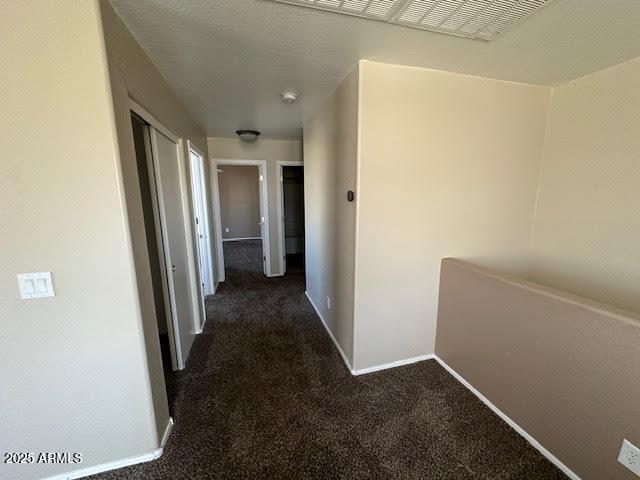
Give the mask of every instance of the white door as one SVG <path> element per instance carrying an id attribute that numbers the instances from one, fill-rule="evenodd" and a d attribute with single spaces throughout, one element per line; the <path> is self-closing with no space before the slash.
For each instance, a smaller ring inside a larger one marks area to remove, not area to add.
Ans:
<path id="1" fill-rule="evenodd" d="M 267 250 L 268 246 L 267 237 L 268 233 L 267 231 L 268 225 L 266 222 L 266 218 L 267 214 L 266 205 L 264 200 L 265 196 L 264 194 L 266 190 L 265 178 L 262 165 L 258 169 L 259 178 L 260 206 L 260 215 L 259 222 L 262 247 L 262 252 L 263 274 L 268 276 L 267 263 Z"/>
<path id="2" fill-rule="evenodd" d="M 214 284 L 212 266 L 212 260 L 209 233 L 208 211 L 206 197 L 206 185 L 204 173 L 204 161 L 203 156 L 191 147 L 189 152 L 191 179 L 192 203 L 197 247 L 198 261 L 202 291 L 202 299 L 206 296 L 214 294 Z"/>
<path id="3" fill-rule="evenodd" d="M 156 181 L 160 219 L 162 225 L 163 241 L 173 323 L 178 368 L 182 370 L 194 339 L 195 333 L 192 328 L 194 324 L 188 265 L 187 242 L 185 228 L 185 219 L 183 213 L 183 197 L 181 187 L 181 180 L 182 172 L 177 144 L 154 128 L 150 127 L 154 164 L 154 172 Z"/>

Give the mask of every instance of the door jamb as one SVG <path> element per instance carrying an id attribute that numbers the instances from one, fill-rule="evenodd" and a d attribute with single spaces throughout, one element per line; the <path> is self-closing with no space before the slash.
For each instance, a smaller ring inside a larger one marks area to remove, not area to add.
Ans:
<path id="1" fill-rule="evenodd" d="M 130 98 L 129 100 L 130 104 L 130 110 L 135 113 L 152 126 L 175 143 L 179 144 L 182 140 L 167 128 L 150 113 L 143 107 L 134 100 Z"/>
<path id="2" fill-rule="evenodd" d="M 213 192 L 216 223 L 216 238 L 218 257 L 218 266 L 219 270 L 218 281 L 225 281 L 225 270 L 222 234 L 221 210 L 217 166 L 227 165 L 250 166 L 258 166 L 262 180 L 259 185 L 260 191 L 260 206 L 261 214 L 264 218 L 263 233 L 262 239 L 264 256 L 266 257 L 265 273 L 267 277 L 273 276 L 271 269 L 271 251 L 269 213 L 267 161 L 255 159 L 235 159 L 211 158 L 211 170 L 213 174 L 214 192 Z"/>
<path id="3" fill-rule="evenodd" d="M 280 275 L 284 275 L 286 272 L 285 233 L 284 228 L 284 203 L 283 180 L 283 166 L 299 166 L 304 168 L 304 163 L 301 161 L 276 161 L 277 183 L 276 195 L 277 199 L 277 220 L 278 242 L 279 268 Z"/>

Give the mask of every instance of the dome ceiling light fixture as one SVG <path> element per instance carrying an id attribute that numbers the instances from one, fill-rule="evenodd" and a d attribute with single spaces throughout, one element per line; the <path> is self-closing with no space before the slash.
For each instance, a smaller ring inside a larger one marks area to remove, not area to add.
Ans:
<path id="1" fill-rule="evenodd" d="M 297 93 L 290 91 L 286 91 L 282 93 L 281 92 L 281 97 L 282 101 L 286 104 L 292 104 L 296 102 L 298 97 Z"/>
<path id="2" fill-rule="evenodd" d="M 236 136 L 237 134 L 240 139 L 240 140 L 244 142 L 251 143 L 256 141 L 261 132 L 256 130 L 250 130 L 242 129 L 236 131 Z"/>

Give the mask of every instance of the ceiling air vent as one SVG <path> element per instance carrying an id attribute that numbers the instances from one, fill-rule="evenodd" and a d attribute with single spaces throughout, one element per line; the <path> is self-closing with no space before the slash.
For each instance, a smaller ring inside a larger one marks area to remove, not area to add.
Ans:
<path id="1" fill-rule="evenodd" d="M 508 30 L 532 13 L 553 0 L 273 0 L 279 2 L 299 5 L 378 20 L 400 25 L 482 40 L 491 40 Z"/>

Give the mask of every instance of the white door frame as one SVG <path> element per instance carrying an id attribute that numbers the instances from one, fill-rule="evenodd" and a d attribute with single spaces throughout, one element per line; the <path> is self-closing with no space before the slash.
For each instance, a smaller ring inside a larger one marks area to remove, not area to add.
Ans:
<path id="1" fill-rule="evenodd" d="M 170 292 L 169 278 L 164 247 L 165 242 L 164 237 L 164 232 L 162 226 L 160 208 L 158 200 L 158 192 L 156 186 L 156 179 L 152 148 L 151 145 L 151 132 L 149 128 L 146 128 L 145 140 L 146 159 L 151 198 L 152 208 L 154 217 L 155 235 L 158 253 L 158 259 L 160 267 L 162 292 L 165 314 L 165 318 L 170 347 L 172 370 L 177 370 L 181 369 L 181 361 L 182 355 L 180 342 L 179 340 L 180 336 L 178 326 L 174 319 L 174 306 Z"/>
<path id="2" fill-rule="evenodd" d="M 216 291 L 213 275 L 213 260 L 211 252 L 211 231 L 209 223 L 209 203 L 207 200 L 207 184 L 205 180 L 205 176 L 204 163 L 206 158 L 202 152 L 189 140 L 187 140 L 187 150 L 189 157 L 189 168 L 191 184 L 192 220 L 194 230 L 193 235 L 195 240 L 198 259 L 197 265 L 199 285 L 204 282 L 205 286 L 200 297 L 202 311 L 205 312 L 204 299 L 205 295 L 213 295 Z M 204 247 L 201 246 L 200 238 L 198 238 L 198 231 L 203 232 L 206 238 Z M 200 157 L 199 165 L 195 164 L 192 157 L 192 153 Z M 200 213 L 200 218 L 196 222 L 196 206 Z M 202 333 L 202 328 L 205 324 L 201 324 L 198 333 Z M 203 268 L 201 268 L 200 261 L 204 263 Z"/>
<path id="3" fill-rule="evenodd" d="M 175 291 L 172 284 L 172 274 L 168 260 L 169 253 L 165 247 L 168 243 L 168 235 L 164 221 L 159 221 L 164 215 L 161 189 L 158 184 L 159 180 L 159 167 L 157 158 L 153 153 L 147 160 L 152 192 L 152 201 L 156 223 L 157 234 L 159 241 L 160 264 L 165 274 L 163 280 L 163 295 L 165 299 L 165 306 L 170 343 L 173 347 L 172 358 L 172 369 L 183 370 L 186 361 L 180 348 L 179 333 L 179 327 L 177 321 L 177 308 L 175 302 Z M 134 112 L 150 125 L 177 145 L 179 164 L 181 192 L 181 204 L 185 221 L 184 226 L 187 246 L 189 286 L 191 295 L 194 323 L 201 323 L 193 326 L 195 334 L 204 322 L 205 313 L 200 304 L 201 289 L 197 288 L 198 283 L 195 262 L 195 252 L 193 247 L 192 218 L 187 180 L 185 173 L 184 142 L 143 107 L 130 98 L 129 103 L 130 110 Z"/>
<path id="4" fill-rule="evenodd" d="M 211 158 L 211 168 L 214 186 L 213 199 L 216 220 L 216 233 L 218 261 L 218 281 L 225 281 L 225 271 L 222 230 L 220 196 L 218 180 L 218 167 L 226 165 L 247 166 L 257 166 L 259 170 L 260 180 L 259 186 L 260 190 L 260 216 L 263 223 L 262 228 L 262 233 L 263 255 L 265 257 L 265 276 L 272 277 L 271 266 L 269 219 L 268 187 L 267 160 L 245 159 L 233 159 Z"/>
<path id="5" fill-rule="evenodd" d="M 304 167 L 304 163 L 301 161 L 276 161 L 276 168 L 278 183 L 276 192 L 277 200 L 277 217 L 278 239 L 279 267 L 280 276 L 286 273 L 285 233 L 284 216 L 284 203 L 283 180 L 283 166 L 297 166 Z"/>

